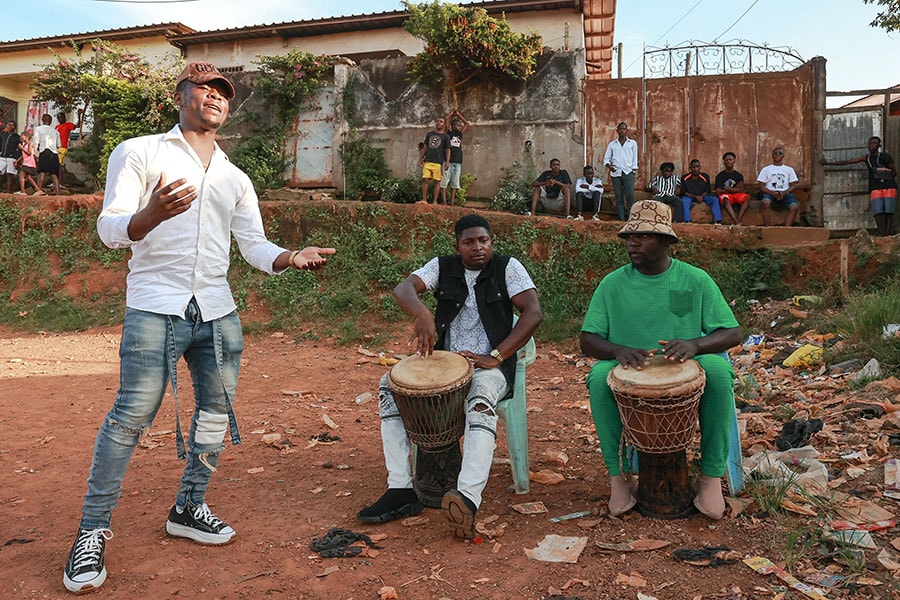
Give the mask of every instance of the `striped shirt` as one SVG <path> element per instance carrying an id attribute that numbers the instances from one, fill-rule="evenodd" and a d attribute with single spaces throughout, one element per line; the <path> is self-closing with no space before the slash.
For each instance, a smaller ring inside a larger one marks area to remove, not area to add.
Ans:
<path id="1" fill-rule="evenodd" d="M 664 177 L 661 175 L 657 175 L 650 186 L 658 190 L 654 197 L 670 196 L 674 196 L 676 195 L 675 191 L 681 182 L 679 177 L 675 175 Z"/>

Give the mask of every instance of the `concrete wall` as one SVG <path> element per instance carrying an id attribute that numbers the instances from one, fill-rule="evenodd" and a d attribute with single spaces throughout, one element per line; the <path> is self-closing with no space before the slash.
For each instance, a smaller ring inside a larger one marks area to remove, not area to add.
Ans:
<path id="1" fill-rule="evenodd" d="M 816 111 L 818 90 L 824 91 L 824 59 L 814 59 L 797 69 L 787 72 L 700 76 L 654 79 L 591 80 L 585 83 L 586 140 L 592 160 L 599 165 L 609 139 L 614 139 L 616 124 L 621 121 L 628 123 L 631 136 L 637 140 L 641 154 L 637 186 L 642 187 L 654 176 L 661 162 L 672 161 L 680 174 L 686 172 L 691 158 L 700 159 L 703 170 L 714 176 L 721 168 L 721 155 L 728 150 L 737 153 L 736 169 L 741 171 L 747 181 L 755 183 L 758 171 L 771 162 L 771 149 L 780 144 L 786 149 L 785 162 L 796 170 L 801 184 L 801 201 L 813 220 L 821 219 L 819 207 L 807 202 L 814 169 L 820 153 L 817 149 L 817 131 L 822 125 Z"/>
<path id="2" fill-rule="evenodd" d="M 574 178 L 580 173 L 584 156 L 583 135 L 581 128 L 581 79 L 584 69 L 583 51 L 544 53 L 539 62 L 536 75 L 526 83 L 502 84 L 495 81 L 483 81 L 463 88 L 459 95 L 459 109 L 472 124 L 463 142 L 464 159 L 463 172 L 473 172 L 478 178 L 470 189 L 470 195 L 488 197 L 495 193 L 504 167 L 510 167 L 514 161 L 533 162 L 538 172 L 546 168 L 551 158 L 558 158 Z M 436 117 L 446 115 L 453 106 L 448 91 L 430 89 L 407 81 L 405 69 L 407 58 L 362 61 L 359 66 L 347 68 L 346 74 L 336 73 L 336 104 L 343 97 L 350 99 L 351 120 L 357 131 L 373 140 L 373 145 L 385 148 L 385 158 L 394 174 L 401 177 L 419 173 L 417 145 L 431 128 Z M 347 130 L 346 116 L 341 115 L 336 119 L 334 148 L 338 148 Z M 341 176 L 340 157 L 335 155 L 334 184 L 340 188 Z"/>

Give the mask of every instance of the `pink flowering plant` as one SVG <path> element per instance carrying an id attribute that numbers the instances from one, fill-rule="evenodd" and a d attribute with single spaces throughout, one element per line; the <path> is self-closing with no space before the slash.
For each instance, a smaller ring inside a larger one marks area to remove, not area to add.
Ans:
<path id="1" fill-rule="evenodd" d="M 273 107 L 277 121 L 285 126 L 291 124 L 301 110 L 314 107 L 310 101 L 329 80 L 333 70 L 334 58 L 324 55 L 316 55 L 293 47 L 285 55 L 269 56 L 262 55 L 253 63 L 259 66 L 259 76 L 254 86 L 254 92 L 273 102 Z"/>
<path id="2" fill-rule="evenodd" d="M 70 114 L 82 124 L 82 134 L 85 127 L 90 131 L 81 144 L 72 148 L 70 154 L 72 160 L 79 163 L 95 176 L 97 188 L 104 179 L 108 156 L 119 143 L 131 137 L 162 132 L 172 127 L 177 120 L 177 109 L 173 97 L 174 82 L 184 63 L 179 59 L 171 57 L 152 65 L 143 57 L 111 42 L 93 39 L 89 44 L 90 52 L 82 52 L 83 47 L 73 43 L 74 56 L 70 58 L 55 54 L 56 62 L 43 65 L 31 87 L 36 100 L 53 102 L 58 108 Z"/>

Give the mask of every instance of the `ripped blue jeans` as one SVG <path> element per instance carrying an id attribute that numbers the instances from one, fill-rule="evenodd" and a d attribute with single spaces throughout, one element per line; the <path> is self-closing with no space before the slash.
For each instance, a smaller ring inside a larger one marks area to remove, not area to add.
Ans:
<path id="1" fill-rule="evenodd" d="M 187 458 L 175 504 L 182 508 L 189 502 L 196 505 L 203 504 L 211 473 L 224 446 L 224 437 L 230 426 L 233 444 L 241 443 L 232 409 L 243 346 L 242 328 L 236 311 L 213 321 L 204 322 L 196 303 L 192 298 L 183 317 L 163 315 L 127 308 L 120 347 L 120 383 L 113 407 L 106 416 L 96 438 L 80 527 L 86 529 L 109 528 L 112 510 L 116 507 L 127 467 L 141 435 L 147 431 L 156 416 L 171 378 L 177 382 L 177 362 L 184 356 L 192 378 L 194 394 L 194 408 L 185 456 L 182 435 L 177 426 L 179 458 Z"/>

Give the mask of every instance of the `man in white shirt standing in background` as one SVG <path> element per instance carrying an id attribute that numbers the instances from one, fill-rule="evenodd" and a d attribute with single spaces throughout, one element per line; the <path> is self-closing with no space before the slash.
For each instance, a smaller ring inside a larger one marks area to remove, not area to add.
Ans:
<path id="1" fill-rule="evenodd" d="M 627 136 L 628 126 L 622 122 L 617 125 L 617 138 L 609 142 L 603 160 L 605 166 L 609 171 L 615 195 L 619 220 L 624 221 L 628 219 L 634 199 L 635 174 L 638 168 L 638 147 L 635 140 Z"/>
<path id="2" fill-rule="evenodd" d="M 216 131 L 226 120 L 235 88 L 211 63 L 190 63 L 177 78 L 174 99 L 179 109 L 179 124 L 167 133 L 125 140 L 110 155 L 103 208 L 98 219 L 98 233 L 107 247 L 132 249 L 127 280 L 126 310 L 120 350 L 120 385 L 114 403 L 97 434 L 79 529 L 64 571 L 64 585 L 70 592 L 83 593 L 101 587 L 107 576 L 104 560 L 105 542 L 113 538 L 110 522 L 134 448 L 153 422 L 170 381 L 175 399 L 177 451 L 186 462 L 179 490 L 166 522 L 166 533 L 209 545 L 226 544 L 236 534 L 233 528 L 211 513 L 204 496 L 229 428 L 233 445 L 241 442 L 232 408 L 243 346 L 242 329 L 227 278 L 232 235 L 237 242 L 243 258 L 265 273 L 282 273 L 290 268 L 313 269 L 323 265 L 335 249 L 311 247 L 291 252 L 266 240 L 256 195 L 249 177 L 232 164 L 215 142 Z M 184 356 L 194 384 L 194 408 L 186 449 L 178 417 L 177 362 Z"/>

